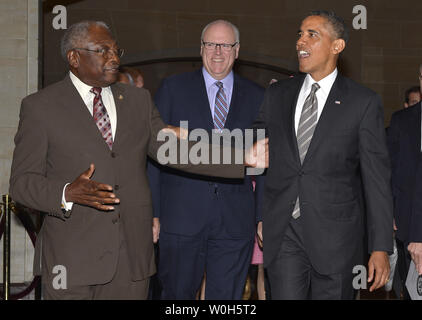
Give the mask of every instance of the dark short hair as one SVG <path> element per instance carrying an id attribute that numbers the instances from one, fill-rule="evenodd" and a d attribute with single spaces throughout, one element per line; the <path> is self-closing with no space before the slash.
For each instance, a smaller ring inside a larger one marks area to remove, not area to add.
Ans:
<path id="1" fill-rule="evenodd" d="M 420 86 L 415 86 L 410 88 L 405 91 L 405 102 L 408 103 L 409 103 L 409 98 L 411 93 L 420 93 L 421 95 Z"/>
<path id="2" fill-rule="evenodd" d="M 348 28 L 343 19 L 335 14 L 333 11 L 319 10 L 315 10 L 310 12 L 307 16 L 307 17 L 314 16 L 319 16 L 325 18 L 332 27 L 334 32 L 337 39 L 343 39 L 346 43 L 348 42 L 350 37 Z"/>
<path id="3" fill-rule="evenodd" d="M 89 30 L 92 26 L 99 26 L 103 27 L 108 30 L 112 34 L 107 24 L 101 21 L 95 21 L 85 20 L 87 21 L 82 21 L 74 24 L 69 27 L 64 34 L 61 40 L 61 54 L 64 60 L 67 61 L 67 52 L 81 45 L 80 42 L 87 37 Z"/>

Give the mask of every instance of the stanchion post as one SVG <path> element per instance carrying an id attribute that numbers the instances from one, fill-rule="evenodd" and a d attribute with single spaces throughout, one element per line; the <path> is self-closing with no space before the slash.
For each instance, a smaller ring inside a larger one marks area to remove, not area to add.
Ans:
<path id="1" fill-rule="evenodd" d="M 10 210 L 9 206 L 11 201 L 9 195 L 3 195 L 3 209 L 5 221 L 5 228 L 3 238 L 3 286 L 4 300 L 9 300 L 10 294 L 10 247 L 11 225 L 11 217 Z"/>

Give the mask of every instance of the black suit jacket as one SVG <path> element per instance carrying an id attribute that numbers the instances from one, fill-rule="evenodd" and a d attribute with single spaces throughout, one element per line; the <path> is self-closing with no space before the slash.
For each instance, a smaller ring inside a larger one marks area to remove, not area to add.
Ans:
<path id="1" fill-rule="evenodd" d="M 422 202 L 421 198 L 422 190 L 421 141 L 421 102 L 411 107 L 398 111 L 393 114 L 388 132 L 388 144 L 390 153 L 392 168 L 392 188 L 394 200 L 394 215 L 396 224 L 398 229 L 396 233 L 397 238 L 404 242 L 422 242 Z"/>
<path id="2" fill-rule="evenodd" d="M 294 115 L 298 96 L 305 77 L 301 75 L 271 85 L 265 95 L 264 102 L 255 126 L 266 128 L 269 136 L 270 164 L 267 172 L 263 213 L 264 262 L 267 266 L 277 255 L 292 214 L 296 199 L 299 195 L 301 203 L 301 221 L 303 228 L 304 246 L 312 264 L 317 271 L 323 274 L 337 273 L 362 262 L 363 253 L 364 225 L 368 228 L 369 251 L 392 251 L 392 199 L 390 185 L 390 165 L 386 144 L 383 117 L 383 110 L 380 99 L 374 92 L 338 74 L 334 83 L 316 128 L 303 165 L 300 162 L 294 127 Z"/>
<path id="3" fill-rule="evenodd" d="M 208 217 L 216 211 L 221 212 L 225 229 L 232 237 L 253 237 L 255 230 L 255 221 L 260 219 L 255 198 L 255 194 L 260 198 L 263 191 L 263 177 L 257 176 L 256 193 L 253 193 L 251 176 L 236 180 L 232 179 L 216 178 L 212 179 L 174 170 L 170 168 L 164 167 L 149 166 L 150 182 L 154 206 L 154 216 L 160 217 L 161 229 L 166 232 L 187 235 L 195 235 L 203 231 L 208 222 Z M 188 121 L 189 130 L 200 128 L 206 130 L 211 135 L 211 131 L 214 127 L 202 69 L 192 72 L 179 74 L 165 79 L 156 94 L 155 101 L 163 121 L 174 126 L 180 126 L 180 121 Z M 251 81 L 234 74 L 233 91 L 225 128 L 230 130 L 250 128 L 257 117 L 264 93 L 264 89 Z M 219 202 L 213 200 L 217 191 L 219 195 Z"/>

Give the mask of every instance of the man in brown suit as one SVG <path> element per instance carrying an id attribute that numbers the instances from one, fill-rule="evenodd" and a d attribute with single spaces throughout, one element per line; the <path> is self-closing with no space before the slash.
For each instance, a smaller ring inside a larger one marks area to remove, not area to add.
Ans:
<path id="1" fill-rule="evenodd" d="M 45 299 L 146 299 L 149 277 L 156 272 L 153 257 L 152 212 L 151 197 L 146 174 L 146 164 L 147 154 L 155 159 L 160 145 L 157 141 L 157 132 L 166 127 L 152 102 L 148 91 L 131 86 L 115 83 L 122 53 L 107 26 L 103 22 L 86 21 L 71 26 L 62 39 L 62 56 L 68 60 L 70 72 L 65 79 L 23 99 L 10 180 L 10 192 L 13 199 L 27 206 L 47 213 L 36 245 L 35 272 L 42 275 L 43 293 Z M 205 175 L 220 175 L 230 177 L 242 177 L 244 173 L 243 165 L 228 165 L 198 166 L 184 165 L 182 169 Z"/>

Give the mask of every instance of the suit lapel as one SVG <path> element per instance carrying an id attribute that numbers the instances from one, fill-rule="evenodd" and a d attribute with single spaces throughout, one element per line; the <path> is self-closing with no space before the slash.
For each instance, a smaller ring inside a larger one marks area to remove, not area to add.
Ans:
<path id="1" fill-rule="evenodd" d="M 285 107 L 281 108 L 285 112 L 283 116 L 284 126 L 286 133 L 287 139 L 289 143 L 291 150 L 296 162 L 300 164 L 299 152 L 298 151 L 297 139 L 295 129 L 295 114 L 298 97 L 305 78 L 305 75 L 298 75 L 297 78 L 292 80 L 296 80 L 292 85 L 286 92 L 284 96 L 285 97 L 282 103 Z"/>
<path id="2" fill-rule="evenodd" d="M 202 68 L 195 73 L 194 78 L 194 83 L 192 95 L 192 101 L 196 101 L 199 102 L 198 105 L 194 105 L 195 110 L 198 112 L 198 116 L 196 118 L 203 122 L 202 128 L 206 128 L 210 130 L 214 128 L 213 120 L 209 103 L 207 91 L 204 78 L 202 74 Z"/>
<path id="3" fill-rule="evenodd" d="M 345 98 L 347 94 L 347 91 L 344 85 L 342 77 L 339 73 L 332 87 L 328 96 L 323 110 L 318 121 L 306 156 L 303 163 L 304 165 L 308 159 L 312 157 L 312 153 L 316 151 L 320 143 L 323 139 L 329 132 L 331 130 L 332 124 L 336 122 L 337 117 L 339 110 L 339 105 L 334 102 L 341 101 L 341 98 Z"/>
<path id="4" fill-rule="evenodd" d="M 69 74 L 63 81 L 63 91 L 61 95 L 64 107 L 65 107 L 67 112 L 70 114 L 70 117 L 76 120 L 78 130 L 82 130 L 86 131 L 87 136 L 93 137 L 103 144 L 107 149 L 108 147 L 101 134 L 93 118 L 79 93 L 73 84 L 71 80 Z"/>
<path id="5" fill-rule="evenodd" d="M 127 109 L 124 105 L 126 100 L 125 99 L 125 91 L 122 85 L 116 84 L 112 84 L 111 87 L 116 108 L 117 122 L 116 127 L 116 131 L 113 143 L 112 150 L 116 150 L 124 139 L 124 137 L 129 129 L 131 129 L 126 126 L 122 124 L 126 123 L 130 123 L 129 119 L 127 119 L 128 115 Z"/>
<path id="6" fill-rule="evenodd" d="M 232 94 L 230 103 L 229 110 L 226 121 L 224 127 L 230 130 L 231 130 L 240 126 L 236 125 L 236 120 L 240 118 L 242 115 L 242 109 L 241 111 L 242 103 L 240 103 L 243 93 L 241 84 L 236 74 L 234 74 L 234 78 Z"/>

